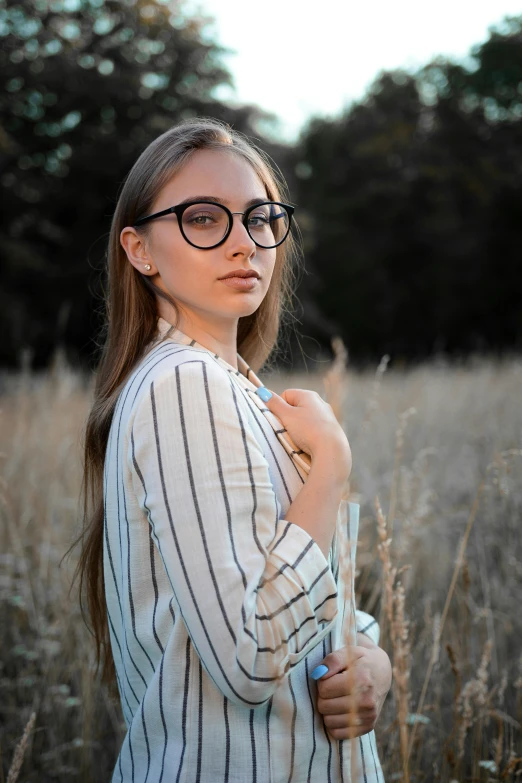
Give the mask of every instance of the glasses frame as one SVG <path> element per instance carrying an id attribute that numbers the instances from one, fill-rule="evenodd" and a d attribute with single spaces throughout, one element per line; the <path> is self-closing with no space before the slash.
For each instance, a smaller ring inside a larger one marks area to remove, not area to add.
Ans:
<path id="1" fill-rule="evenodd" d="M 192 246 L 198 249 L 207 250 L 213 249 L 223 244 L 229 237 L 233 227 L 233 215 L 243 215 L 242 222 L 249 236 L 260 249 L 272 249 L 282 244 L 286 239 L 290 232 L 292 224 L 292 218 L 295 208 L 283 202 L 270 201 L 260 202 L 253 205 L 243 212 L 232 212 L 225 206 L 218 202 L 205 200 L 193 200 L 195 201 L 185 202 L 139 219 L 133 224 L 133 227 L 139 227 L 149 221 L 171 214 L 176 215 L 181 234 L 185 240 Z M 224 210 L 228 217 L 229 224 L 226 232 L 222 239 L 217 243 L 211 246 L 205 247 L 198 246 L 188 239 L 183 230 L 182 221 L 182 217 L 186 209 L 197 204 L 210 204 L 214 206 L 218 206 Z M 288 212 L 288 230 L 284 237 L 277 244 L 267 247 L 259 244 L 250 233 L 248 226 L 248 218 L 251 212 L 266 204 L 283 207 Z"/>

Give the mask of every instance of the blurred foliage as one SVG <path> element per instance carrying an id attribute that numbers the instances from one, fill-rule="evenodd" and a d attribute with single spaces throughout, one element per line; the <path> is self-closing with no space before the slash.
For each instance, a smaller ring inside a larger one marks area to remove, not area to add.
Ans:
<path id="1" fill-rule="evenodd" d="M 381 73 L 362 102 L 354 104 L 335 120 L 313 119 L 305 129 L 300 140 L 295 171 L 299 179 L 296 195 L 307 227 L 306 256 L 319 309 L 328 314 L 355 358 L 380 357 L 385 351 L 395 358 L 414 359 L 439 351 L 455 354 L 482 350 L 499 351 L 522 347 L 522 178 L 522 17 L 506 19 L 500 28 L 491 30 L 487 41 L 473 50 L 470 68 L 439 58 L 414 75 L 401 72 Z"/>
<path id="2" fill-rule="evenodd" d="M 122 180 L 142 150 L 156 137 L 181 118 L 198 115 L 220 117 L 250 135 L 269 116 L 252 106 L 233 110 L 212 99 L 215 88 L 231 83 L 230 75 L 221 63 L 222 49 L 207 39 L 207 19 L 190 17 L 181 0 L 20 0 L 13 2 L 0 1 L 0 70 L 3 88 L 0 99 L 0 191 L 3 204 L 0 229 L 0 328 L 4 336 L 0 346 L 0 363 L 13 363 L 29 351 L 35 364 L 46 362 L 58 342 L 84 357 L 93 355 L 93 337 L 99 324 L 100 273 L 112 214 Z"/>
<path id="3" fill-rule="evenodd" d="M 329 347 L 331 334 L 341 334 L 353 360 L 378 359 L 387 352 L 395 359 L 415 359 L 437 352 L 500 351 L 522 347 L 521 275 L 522 203 L 522 17 L 505 19 L 471 55 L 467 66 L 438 58 L 413 75 L 399 71 L 380 74 L 365 96 L 334 119 L 311 119 L 294 148 L 270 142 L 264 135 L 272 117 L 254 106 L 230 108 L 216 98 L 232 81 L 222 62 L 223 50 L 212 41 L 207 19 L 189 14 L 182 0 L 0 0 L 0 64 L 3 88 L 0 98 L 0 190 L 3 206 L 0 228 L 0 364 L 13 364 L 28 354 L 36 366 L 47 363 L 57 343 L 66 348 L 70 358 L 93 362 L 94 338 L 100 323 L 99 300 L 106 243 L 119 188 L 128 170 L 150 141 L 181 118 L 198 115 L 220 117 L 250 136 L 277 160 L 289 183 L 303 237 L 307 271 L 299 287 L 301 332 L 317 340 L 317 346 Z"/>

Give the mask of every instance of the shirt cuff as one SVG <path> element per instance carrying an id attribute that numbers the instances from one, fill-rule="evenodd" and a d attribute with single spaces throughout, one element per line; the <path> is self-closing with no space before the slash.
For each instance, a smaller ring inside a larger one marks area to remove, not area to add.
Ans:
<path id="1" fill-rule="evenodd" d="M 288 641 L 287 653 L 288 659 L 287 669 L 300 661 L 333 629 L 338 613 L 338 591 L 330 565 L 316 541 L 301 527 L 283 518 L 278 521 L 265 572 L 258 589 L 266 609 L 272 614 L 278 614 L 285 627 L 285 637 Z"/>
<path id="2" fill-rule="evenodd" d="M 372 641 L 377 645 L 379 644 L 380 634 L 380 629 L 379 625 L 373 616 L 358 609 L 356 611 L 356 629 L 358 633 L 363 633 Z"/>

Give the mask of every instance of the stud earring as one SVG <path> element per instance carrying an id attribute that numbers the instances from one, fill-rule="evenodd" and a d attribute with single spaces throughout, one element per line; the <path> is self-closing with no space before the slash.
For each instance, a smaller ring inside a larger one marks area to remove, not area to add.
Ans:
<path id="1" fill-rule="evenodd" d="M 146 271 L 150 271 L 151 267 L 151 265 L 149 264 L 145 264 L 144 267 Z"/>

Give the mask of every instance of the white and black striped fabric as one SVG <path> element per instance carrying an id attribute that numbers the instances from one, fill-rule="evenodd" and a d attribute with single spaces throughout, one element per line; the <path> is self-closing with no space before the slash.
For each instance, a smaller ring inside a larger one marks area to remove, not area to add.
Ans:
<path id="1" fill-rule="evenodd" d="M 122 388 L 113 417 L 106 454 L 104 480 L 104 578 L 111 642 L 127 731 L 112 775 L 115 783 L 383 783 L 373 732 L 355 740 L 336 741 L 329 737 L 316 706 L 317 684 L 309 675 L 329 652 L 355 640 L 357 628 L 378 643 L 379 628 L 373 617 L 354 609 L 353 582 L 359 506 L 343 500 L 340 507 L 337 532 L 328 561 L 307 531 L 285 520 L 285 513 L 305 481 L 310 465 L 308 456 L 296 449 L 281 423 L 254 392 L 261 382 L 238 355 L 239 370 L 159 317 L 157 338 Z"/>

